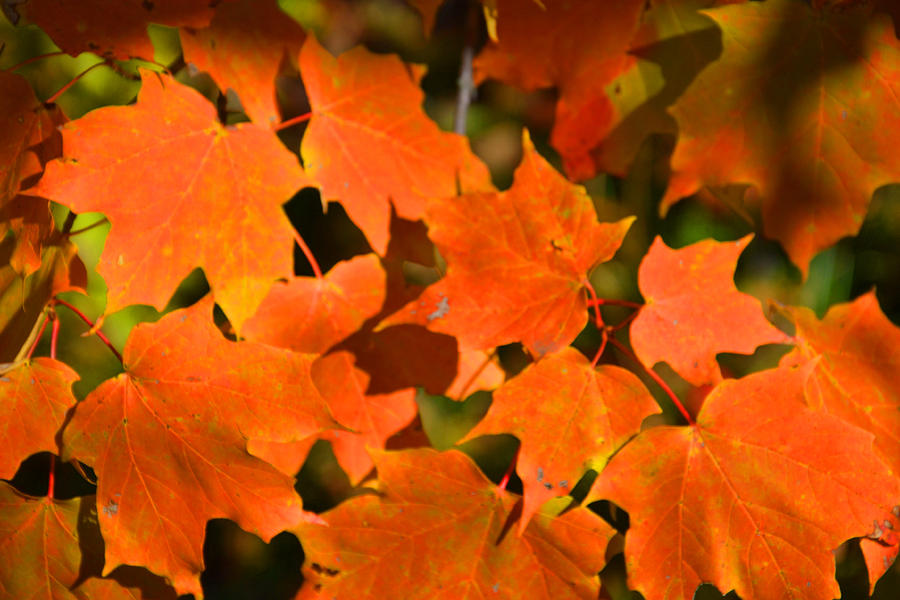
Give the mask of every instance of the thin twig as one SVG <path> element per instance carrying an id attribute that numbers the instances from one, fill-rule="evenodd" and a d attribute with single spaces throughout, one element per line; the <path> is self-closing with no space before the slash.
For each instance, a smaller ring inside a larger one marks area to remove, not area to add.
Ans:
<path id="1" fill-rule="evenodd" d="M 473 63 L 478 25 L 478 16 L 479 12 L 470 0 L 467 4 L 467 9 L 464 46 L 462 52 L 459 76 L 457 81 L 458 89 L 456 110 L 454 118 L 454 132 L 461 135 L 465 135 L 467 130 L 467 115 L 469 107 L 475 93 L 475 86 L 473 76 Z"/>

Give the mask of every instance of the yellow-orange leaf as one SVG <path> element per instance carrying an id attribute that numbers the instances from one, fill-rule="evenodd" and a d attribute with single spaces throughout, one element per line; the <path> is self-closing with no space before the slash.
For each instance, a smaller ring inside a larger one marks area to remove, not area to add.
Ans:
<path id="1" fill-rule="evenodd" d="M 134 106 L 100 108 L 63 127 L 64 158 L 50 164 L 34 192 L 66 205 L 78 212 L 105 212 L 112 225 L 98 268 L 108 287 L 107 314 L 135 302 L 163 308 L 181 280 L 195 267 L 202 266 L 216 299 L 238 331 L 245 320 L 253 314 L 276 278 L 287 276 L 292 270 L 290 250 L 293 232 L 280 206 L 308 182 L 295 158 L 269 130 L 245 123 L 227 128 L 218 123 L 215 107 L 197 92 L 164 75 L 142 71 L 142 89 Z M 127 189 L 128 201 L 121 199 Z"/>

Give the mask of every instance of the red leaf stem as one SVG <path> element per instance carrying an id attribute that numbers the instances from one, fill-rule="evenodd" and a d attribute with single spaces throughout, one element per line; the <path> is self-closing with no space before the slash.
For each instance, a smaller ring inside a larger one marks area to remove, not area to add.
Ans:
<path id="1" fill-rule="evenodd" d="M 51 330 L 51 337 L 50 358 L 56 359 L 57 355 L 57 345 L 58 337 L 60 326 L 60 322 L 58 317 L 54 312 L 49 314 L 51 319 L 52 319 L 53 323 Z"/>
<path id="2" fill-rule="evenodd" d="M 695 424 L 694 420 L 676 395 L 660 376 L 654 371 L 646 366 L 626 347 L 614 337 L 609 337 L 609 341 L 628 357 L 642 367 L 642 368 L 664 391 L 670 398 L 682 415 L 691 426 Z"/>
<path id="3" fill-rule="evenodd" d="M 311 119 L 312 113 L 310 112 L 305 113 L 289 119 L 278 124 L 273 127 L 273 131 L 279 131 L 285 129 L 294 125 L 302 123 L 307 121 Z"/>
<path id="4" fill-rule="evenodd" d="M 2 70 L 6 71 L 13 71 L 27 65 L 38 61 L 43 59 L 66 54 L 65 52 L 61 51 L 52 52 L 31 57 L 20 62 Z"/>
<path id="5" fill-rule="evenodd" d="M 45 100 L 45 104 L 50 104 L 55 103 L 57 99 L 90 71 L 99 66 L 108 64 L 104 61 L 102 61 L 92 65 L 77 75 L 51 96 Z"/>
<path id="6" fill-rule="evenodd" d="M 316 278 L 320 280 L 323 276 L 321 269 L 309 247 L 297 231 L 295 230 L 293 233 L 295 241 L 301 249 L 310 264 Z"/>
<path id="7" fill-rule="evenodd" d="M 55 472 L 56 456 L 51 453 L 50 460 L 50 465 L 48 479 L 48 486 L 47 495 L 49 499 L 54 499 L 55 479 Z M 58 323 L 58 318 L 56 322 Z"/>
<path id="8" fill-rule="evenodd" d="M 39 332 L 35 338 L 30 348 L 26 357 L 26 360 L 30 360 L 46 328 L 47 322 L 47 317 L 46 312 L 42 315 L 43 321 Z"/>
<path id="9" fill-rule="evenodd" d="M 120 362 L 124 362 L 121 354 L 114 346 L 104 333 L 99 329 L 94 329 L 94 322 L 73 305 L 59 298 L 55 298 L 54 303 L 62 305 L 68 308 L 83 320 L 106 346 L 110 349 Z"/>
<path id="10" fill-rule="evenodd" d="M 517 448 L 509 466 L 498 484 L 498 489 L 505 490 L 508 484 L 512 474 L 516 467 L 521 446 L 521 443 Z"/>
<path id="11" fill-rule="evenodd" d="M 589 306 L 608 305 L 622 306 L 632 308 L 638 309 L 642 307 L 642 304 L 630 301 L 617 299 L 602 299 L 593 294 L 593 298 L 587 301 Z"/>

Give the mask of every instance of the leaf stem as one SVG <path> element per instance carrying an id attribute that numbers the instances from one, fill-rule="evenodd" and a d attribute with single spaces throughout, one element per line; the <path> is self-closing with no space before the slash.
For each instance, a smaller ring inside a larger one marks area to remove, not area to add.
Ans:
<path id="1" fill-rule="evenodd" d="M 88 73 L 99 66 L 108 64 L 104 61 L 102 61 L 92 65 L 77 75 L 70 81 L 67 83 L 55 93 L 47 99 L 45 101 L 46 104 L 50 104 L 55 103 L 58 98 Z"/>
<path id="2" fill-rule="evenodd" d="M 55 455 L 51 454 L 50 459 L 48 482 L 47 498 L 52 500 L 54 497 L 55 479 L 56 457 Z"/>
<path id="3" fill-rule="evenodd" d="M 84 321 L 104 344 L 109 348 L 120 362 L 124 364 L 123 358 L 119 351 L 114 346 L 104 333 L 99 329 L 94 329 L 94 322 L 76 307 L 68 302 L 59 298 L 54 298 L 53 302 L 59 304 L 68 308 L 72 311 Z"/>
<path id="4" fill-rule="evenodd" d="M 68 232 L 68 236 L 70 237 L 84 233 L 92 229 L 109 222 L 107 218 L 104 217 L 96 222 L 76 230 Z"/>
<path id="5" fill-rule="evenodd" d="M 509 466 L 498 484 L 498 489 L 505 490 L 508 484 L 512 474 L 516 467 L 521 445 L 521 443 L 517 448 Z"/>
<path id="6" fill-rule="evenodd" d="M 621 306 L 638 309 L 643 307 L 642 304 L 626 300 L 612 299 L 602 299 L 595 296 L 592 299 L 588 300 L 588 306 L 595 306 L 610 305 Z"/>
<path id="7" fill-rule="evenodd" d="M 60 325 L 60 321 L 54 310 L 49 316 L 53 323 L 51 329 L 51 336 L 50 359 L 56 359 L 57 355 L 57 344 Z"/>
<path id="8" fill-rule="evenodd" d="M 676 395 L 661 377 L 652 369 L 646 366 L 626 347 L 614 337 L 610 336 L 609 340 L 617 349 L 633 361 L 640 365 L 645 372 L 662 388 L 685 419 L 689 425 L 694 425 L 695 421 Z"/>
<path id="9" fill-rule="evenodd" d="M 607 346 L 609 339 L 609 328 L 605 327 L 601 329 L 602 342 L 600 346 L 591 362 L 591 368 L 594 369 L 605 350 Z"/>
<path id="10" fill-rule="evenodd" d="M 56 51 L 54 52 L 48 53 L 31 57 L 20 62 L 2 70 L 6 71 L 13 71 L 20 68 L 37 61 L 52 57 L 67 54 L 62 51 Z"/>
<path id="11" fill-rule="evenodd" d="M 587 301 L 588 306 L 593 308 L 595 316 L 594 323 L 597 328 L 603 330 L 603 325 L 602 316 L 599 310 L 599 306 L 601 302 L 588 278 L 583 278 L 582 283 L 587 292 L 589 297 Z"/>
<path id="12" fill-rule="evenodd" d="M 303 114 L 293 117 L 278 124 L 273 127 L 273 131 L 279 131 L 298 124 L 309 121 L 311 119 L 312 113 L 308 112 Z"/>
<path id="13" fill-rule="evenodd" d="M 39 329 L 34 329 L 32 333 L 37 332 L 36 336 L 31 341 L 30 349 L 29 349 L 25 358 L 26 360 L 30 360 L 46 328 L 48 318 L 46 310 L 41 315 Z"/>
<path id="14" fill-rule="evenodd" d="M 301 249 L 309 263 L 317 279 L 321 279 L 323 276 L 321 269 L 309 247 L 297 231 L 293 232 L 295 241 Z"/>

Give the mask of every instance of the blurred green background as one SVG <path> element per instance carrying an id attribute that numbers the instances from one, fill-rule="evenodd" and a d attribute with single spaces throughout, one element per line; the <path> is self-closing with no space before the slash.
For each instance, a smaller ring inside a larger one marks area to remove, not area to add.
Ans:
<path id="1" fill-rule="evenodd" d="M 900 324 L 900 185 L 878 189 L 859 235 L 841 241 L 814 258 L 806 282 L 777 243 L 757 236 L 741 257 L 735 278 L 738 288 L 757 297 L 766 307 L 769 300 L 812 308 L 821 318 L 831 305 L 845 302 L 875 287 L 882 309 L 895 324 Z M 641 301 L 636 282 L 638 264 L 655 236 L 660 234 L 669 246 L 680 247 L 702 239 L 730 240 L 755 232 L 758 220 L 729 204 L 697 197 L 679 202 L 664 219 L 657 213 L 673 139 L 659 136 L 646 140 L 629 174 L 622 178 L 601 175 L 585 183 L 601 220 L 609 221 L 633 214 L 637 219 L 615 259 L 596 268 L 590 279 L 601 297 Z M 376 52 L 395 52 L 407 61 L 427 64 L 425 111 L 444 129 L 451 130 L 455 111 L 458 74 L 470 2 L 448 0 L 438 14 L 435 30 L 425 37 L 418 13 L 399 0 L 328 1 L 282 0 L 282 8 L 336 52 L 361 42 Z M 210 522 L 204 551 L 207 567 L 202 579 L 208 599 L 291 598 L 301 582 L 302 549 L 293 534 L 280 534 L 268 546 L 227 520 Z M 468 112 L 468 133 L 473 149 L 489 167 L 496 185 L 506 189 L 521 155 L 521 130 L 527 126 L 540 152 L 559 168 L 560 161 L 547 142 L 557 100 L 554 89 L 528 93 L 494 82 L 482 84 Z M 56 101 L 71 120 L 101 106 L 130 103 L 140 87 L 134 76 L 138 66 L 159 70 L 170 65 L 180 79 L 215 101 L 220 93 L 208 77 L 184 69 L 176 30 L 151 25 L 158 65 L 134 61 L 93 68 Z M 339 206 L 332 204 L 325 215 L 317 191 L 304 189 L 284 207 L 325 271 L 338 261 L 369 251 L 365 239 Z M 122 370 L 120 364 L 95 336 L 85 337 L 86 325 L 62 308 L 58 356 L 81 375 L 75 394 L 81 399 L 100 382 Z M 436 449 L 451 448 L 487 412 L 491 394 L 477 391 L 462 403 L 419 392 L 420 428 Z M 308 509 L 323 511 L 355 493 L 326 442 L 319 442 L 298 475 L 297 487 Z M 14 69 L 31 83 L 39 99 L 46 99 L 100 59 L 86 53 L 78 57 L 54 56 Z M 108 223 L 76 237 L 79 251 L 89 271 L 88 296 L 71 293 L 63 296 L 93 318 L 103 315 L 106 287 L 94 270 L 108 231 Z M 41 30 L 23 23 L 15 27 L 0 17 L 0 70 L 57 49 Z M 517 441 L 511 436 L 491 436 L 462 445 L 493 480 L 498 481 L 515 453 Z M 857 543 L 850 542 L 837 551 L 838 575 L 844 598 L 868 598 L 866 572 Z M 157 320 L 162 314 L 147 306 L 133 306 L 105 318 L 103 329 L 120 350 L 135 323 Z M 41 496 L 45 491 L 48 455 L 37 455 L 25 463 L 13 483 L 24 491 Z M 769 346 L 750 357 L 726 356 L 721 360 L 736 375 L 775 365 L 787 348 Z M 183 282 L 165 310 L 190 305 L 209 290 L 199 269 Z M 623 562 L 618 555 L 602 573 L 607 592 L 615 600 L 640 596 L 625 587 Z M 306 102 L 298 78 L 283 84 L 285 118 L 301 113 Z M 61 498 L 90 493 L 93 488 L 67 466 L 59 474 Z M 900 598 L 900 570 L 896 565 L 876 588 L 875 599 L 884 600 Z M 517 373 L 528 361 L 519 347 L 501 348 L 500 358 L 509 374 Z M 599 333 L 589 325 L 574 344 L 589 355 L 599 346 Z M 302 127 L 281 133 L 286 146 L 297 152 Z M 98 222 L 102 214 L 79 214 L 73 230 Z M 678 420 L 667 399 L 650 385 L 671 423 Z M 670 371 L 663 373 L 678 394 L 687 393 L 687 385 Z M 629 314 L 618 307 L 603 308 L 608 322 L 617 322 Z M 608 350 L 602 360 L 635 369 L 625 358 Z M 705 585 L 695 598 L 706 600 L 722 597 L 715 589 Z M 312 274 L 301 254 L 297 253 L 297 274 Z M 49 329 L 37 349 L 37 355 L 49 355 Z M 69 211 L 55 205 L 54 218 L 61 224 Z M 587 492 L 588 479 L 574 493 Z M 241 114 L 231 114 L 228 122 L 242 120 Z M 478 43 L 483 45 L 486 35 L 482 28 Z"/>

